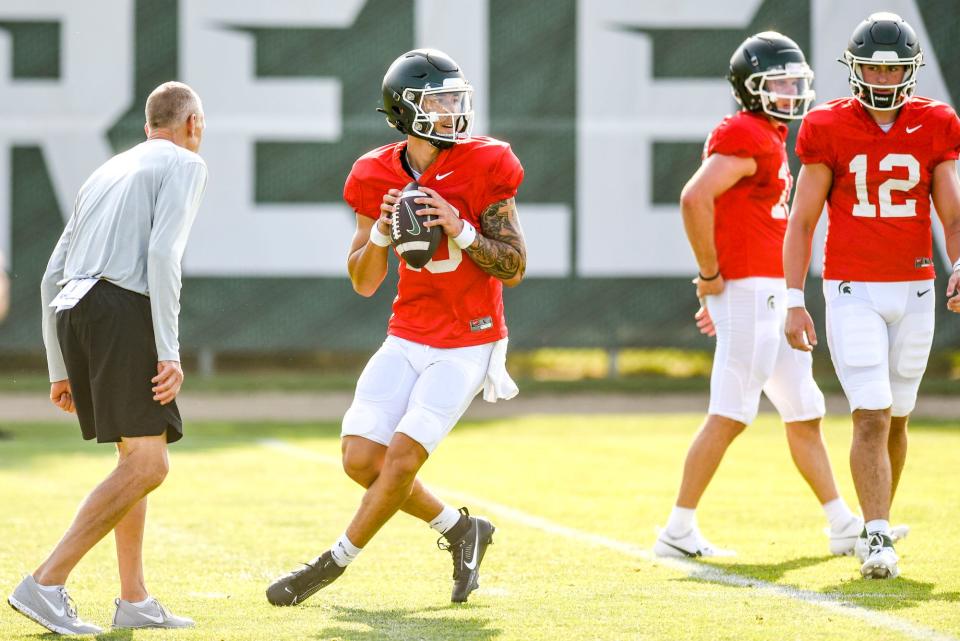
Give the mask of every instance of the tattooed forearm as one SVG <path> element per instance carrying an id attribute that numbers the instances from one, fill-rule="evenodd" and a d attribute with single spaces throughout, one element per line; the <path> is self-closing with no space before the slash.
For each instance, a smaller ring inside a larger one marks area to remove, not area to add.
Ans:
<path id="1" fill-rule="evenodd" d="M 524 275 L 526 260 L 526 249 L 514 199 L 510 198 L 491 204 L 480 216 L 481 229 L 475 242 L 465 250 L 482 270 L 498 279 L 507 280 Z"/>

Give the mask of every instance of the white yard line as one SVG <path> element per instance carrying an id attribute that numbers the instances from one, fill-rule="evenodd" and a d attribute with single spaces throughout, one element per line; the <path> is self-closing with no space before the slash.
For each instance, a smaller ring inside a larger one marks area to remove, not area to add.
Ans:
<path id="1" fill-rule="evenodd" d="M 527 527 L 558 536 L 612 550 L 627 556 L 674 569 L 692 578 L 738 587 L 751 588 L 764 595 L 786 598 L 810 604 L 838 614 L 857 619 L 877 628 L 898 632 L 910 638 L 925 641 L 960 641 L 951 635 L 912 623 L 904 619 L 856 605 L 822 593 L 764 581 L 728 572 L 716 567 L 690 560 L 655 557 L 650 550 L 604 536 L 569 527 L 511 507 L 455 491 L 432 486 L 439 493 Z M 331 456 L 275 439 L 260 440 L 264 446 L 297 458 L 339 467 L 341 463 L 339 456 Z"/>

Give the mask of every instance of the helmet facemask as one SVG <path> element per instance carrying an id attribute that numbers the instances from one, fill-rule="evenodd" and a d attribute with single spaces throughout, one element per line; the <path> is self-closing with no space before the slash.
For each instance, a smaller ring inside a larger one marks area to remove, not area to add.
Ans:
<path id="1" fill-rule="evenodd" d="M 455 144 L 469 140 L 473 130 L 474 113 L 472 106 L 472 98 L 473 88 L 464 80 L 457 78 L 444 79 L 443 85 L 421 89 L 405 88 L 401 94 L 402 105 L 414 115 L 408 134 L 427 140 L 438 147 L 447 148 Z"/>
<path id="2" fill-rule="evenodd" d="M 802 119 L 806 114 L 815 98 L 815 92 L 812 88 L 814 73 L 806 63 L 792 62 L 786 64 L 784 68 L 770 69 L 752 74 L 745 79 L 744 86 L 750 95 L 758 97 L 761 108 L 764 113 L 779 120 L 787 121 Z M 783 101 L 789 102 L 786 106 L 780 106 Z"/>
<path id="3" fill-rule="evenodd" d="M 901 58 L 893 51 L 875 51 L 870 58 L 856 56 L 845 50 L 842 61 L 849 67 L 849 81 L 853 94 L 865 107 L 879 111 L 897 110 L 912 97 L 916 89 L 918 69 L 923 64 L 922 52 L 911 58 Z M 863 78 L 862 65 L 900 65 L 906 69 L 901 83 L 890 85 L 882 85 L 867 83 Z"/>

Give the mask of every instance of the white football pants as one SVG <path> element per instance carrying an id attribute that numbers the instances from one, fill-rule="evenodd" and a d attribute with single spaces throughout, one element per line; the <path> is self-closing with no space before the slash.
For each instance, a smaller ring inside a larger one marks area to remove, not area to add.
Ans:
<path id="1" fill-rule="evenodd" d="M 761 390 L 770 399 L 784 422 L 796 422 L 821 418 L 825 413 L 824 398 L 812 376 L 812 358 L 809 353 L 791 349 L 783 333 L 786 314 L 786 288 L 784 279 L 752 277 L 727 281 L 723 292 L 719 296 L 706 296 L 706 304 L 716 329 L 717 339 L 712 372 L 709 414 L 722 416 L 749 425 L 758 413 Z"/>

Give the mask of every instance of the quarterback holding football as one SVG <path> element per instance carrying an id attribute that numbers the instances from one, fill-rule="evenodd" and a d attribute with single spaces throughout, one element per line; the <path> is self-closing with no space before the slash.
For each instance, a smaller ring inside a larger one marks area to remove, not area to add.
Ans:
<path id="1" fill-rule="evenodd" d="M 864 578 L 892 578 L 900 574 L 889 521 L 890 508 L 906 458 L 908 417 L 913 410 L 933 339 L 935 300 L 931 224 L 931 199 L 944 227 L 948 257 L 955 263 L 946 290 L 948 309 L 960 312 L 960 182 L 955 164 L 960 150 L 960 121 L 951 106 L 914 94 L 923 57 L 916 33 L 899 15 L 878 12 L 857 25 L 840 60 L 847 66 L 852 97 L 831 101 L 810 112 L 803 122 L 797 139 L 797 154 L 803 163 L 784 246 L 784 266 L 789 289 L 786 335 L 795 349 L 808 351 L 817 343 L 812 321 L 804 306 L 803 287 L 810 260 L 812 235 L 826 201 L 829 224 L 823 271 L 827 337 L 833 364 L 848 401 L 854 424 L 850 458 L 851 472 L 866 523 L 857 546 Z"/>
<path id="2" fill-rule="evenodd" d="M 266 592 L 273 605 L 295 605 L 335 580 L 398 509 L 426 522 L 441 535 L 437 545 L 451 552 L 454 564 L 452 602 L 464 602 L 478 585 L 479 569 L 495 528 L 489 521 L 443 503 L 416 478 L 419 470 L 482 389 L 486 401 L 513 397 L 518 391 L 505 369 L 507 335 L 501 287 L 518 285 L 525 273 L 526 249 L 514 199 L 524 171 L 508 144 L 489 137 L 473 136 L 472 88 L 455 61 L 438 50 L 420 49 L 403 54 L 388 68 L 383 81 L 383 112 L 389 125 L 405 136 L 404 140 L 374 149 L 357 160 L 345 182 L 344 197 L 356 214 L 356 230 L 350 247 L 348 270 L 355 291 L 370 297 L 385 279 L 391 243 L 400 257 L 398 288 L 385 342 L 369 361 L 357 383 L 354 399 L 342 422 L 342 464 L 347 475 L 367 490 L 352 521 L 332 547 L 301 569 L 277 579 Z"/>

